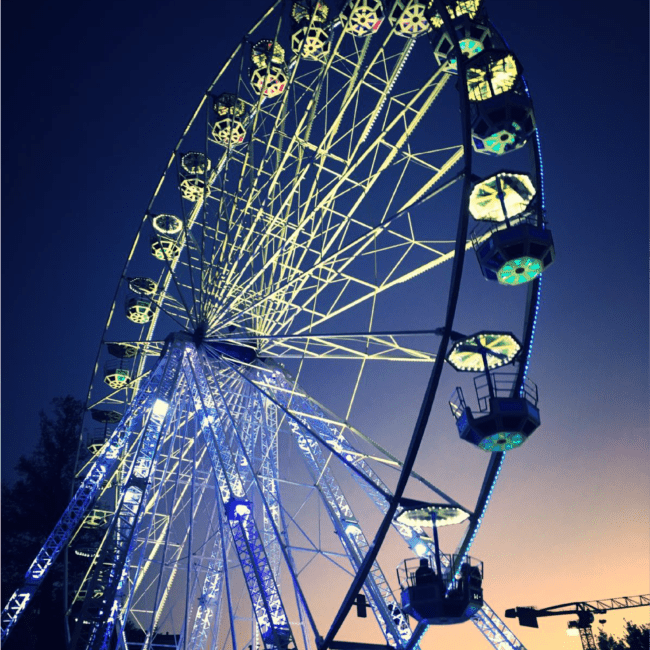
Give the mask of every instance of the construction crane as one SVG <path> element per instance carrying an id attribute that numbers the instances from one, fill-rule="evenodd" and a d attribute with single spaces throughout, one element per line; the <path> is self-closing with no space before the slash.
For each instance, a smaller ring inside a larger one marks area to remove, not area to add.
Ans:
<path id="1" fill-rule="evenodd" d="M 541 610 L 533 607 L 518 607 L 506 610 L 505 618 L 518 618 L 520 625 L 537 628 L 538 624 L 537 619 L 541 617 L 564 615 L 577 615 L 577 620 L 568 621 L 568 630 L 577 630 L 581 638 L 583 650 L 597 650 L 591 626 L 594 621 L 594 614 L 604 614 L 608 611 L 650 605 L 650 594 L 636 596 L 615 598 L 604 600 L 598 600 L 586 602 L 575 602 L 552 606 Z"/>

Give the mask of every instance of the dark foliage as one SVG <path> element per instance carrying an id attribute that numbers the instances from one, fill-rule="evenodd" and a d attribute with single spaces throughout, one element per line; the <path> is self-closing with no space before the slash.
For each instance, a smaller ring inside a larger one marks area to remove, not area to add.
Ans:
<path id="1" fill-rule="evenodd" d="M 2 484 L 2 546 L 1 550 L 2 572 L 2 602 L 4 606 L 13 592 L 21 585 L 27 570 L 69 502 L 82 420 L 83 404 L 71 396 L 53 399 L 51 414 L 40 412 L 40 435 L 35 451 L 28 457 L 21 457 L 16 467 L 19 478 L 13 486 Z M 3 650 L 56 650 L 65 648 L 64 631 L 63 563 L 61 555 L 4 645 Z"/>
<path id="2" fill-rule="evenodd" d="M 623 637 L 616 639 L 611 635 L 608 635 L 600 628 L 597 642 L 599 650 L 647 650 L 650 646 L 650 626 L 646 624 L 638 625 L 635 623 L 626 620 L 626 630 Z"/>

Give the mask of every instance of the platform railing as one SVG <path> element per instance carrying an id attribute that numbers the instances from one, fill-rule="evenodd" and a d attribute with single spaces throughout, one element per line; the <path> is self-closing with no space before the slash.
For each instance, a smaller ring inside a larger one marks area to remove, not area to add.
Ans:
<path id="1" fill-rule="evenodd" d="M 534 208 L 527 211 L 509 218 L 508 221 L 495 221 L 485 220 L 479 221 L 472 231 L 470 237 L 475 250 L 495 232 L 505 230 L 516 225 L 527 224 L 538 227 L 538 213 Z"/>
<path id="2" fill-rule="evenodd" d="M 467 408 L 463 393 L 461 388 L 457 387 L 454 392 L 453 392 L 449 401 L 450 408 L 453 415 L 456 420 L 463 416 L 466 408 Z"/>
<path id="3" fill-rule="evenodd" d="M 481 579 L 483 578 L 483 562 L 472 557 L 453 554 L 440 553 L 443 581 L 447 586 L 447 592 L 460 587 L 461 581 L 468 575 L 470 570 L 474 570 L 478 569 Z M 410 587 L 417 586 L 418 582 L 420 565 L 420 558 L 407 558 L 402 564 L 397 567 L 397 575 L 400 588 L 404 590 Z M 435 572 L 435 558 L 432 553 L 427 559 L 430 567 Z M 452 571 L 454 566 L 459 567 L 453 576 Z"/>
<path id="4" fill-rule="evenodd" d="M 530 402 L 533 406 L 537 406 L 538 400 L 538 390 L 536 384 L 527 377 L 517 395 L 513 393 L 517 376 L 517 373 L 503 372 L 490 372 L 475 377 L 474 382 L 479 409 L 481 413 L 489 411 L 490 407 L 489 401 L 490 397 L 507 398 L 519 397 L 525 399 Z M 490 383 L 492 388 L 492 395 L 490 389 Z"/>
<path id="5" fill-rule="evenodd" d="M 518 394 L 513 394 L 517 374 L 506 372 L 489 372 L 475 377 L 474 381 L 479 413 L 485 413 L 490 411 L 490 397 L 505 398 L 511 398 L 516 397 L 523 398 L 536 407 L 538 403 L 538 389 L 535 383 L 526 378 Z M 451 411 L 457 421 L 463 416 L 467 408 L 467 404 L 462 389 L 457 387 L 450 398 L 449 403 Z"/>
<path id="6" fill-rule="evenodd" d="M 86 434 L 86 446 L 89 448 L 93 447 L 95 451 L 99 450 L 110 436 L 115 427 L 114 425 L 110 427 L 94 427 L 91 431 Z"/>

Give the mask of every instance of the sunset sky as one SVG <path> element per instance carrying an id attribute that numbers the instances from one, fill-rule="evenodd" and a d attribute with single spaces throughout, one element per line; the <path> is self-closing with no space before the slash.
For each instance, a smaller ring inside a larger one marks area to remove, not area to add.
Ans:
<path id="1" fill-rule="evenodd" d="M 498 614 L 518 605 L 548 606 L 566 602 L 642 594 L 650 591 L 648 372 L 648 6 L 639 0 L 628 0 L 606 12 L 586 2 L 486 0 L 489 14 L 523 64 L 540 129 L 549 220 L 557 252 L 556 264 L 544 274 L 541 309 L 529 375 L 539 385 L 542 426 L 523 447 L 509 453 L 472 554 L 485 562 L 485 597 Z M 38 434 L 38 412 L 55 397 L 69 394 L 84 399 L 102 331 L 127 251 L 159 176 L 185 124 L 220 65 L 267 4 L 264 0 L 184 3 L 167 1 L 45 3 L 5 3 L 3 7 L 2 348 L 2 479 L 12 481 L 17 457 L 30 452 Z M 542 619 L 538 630 L 508 624 L 529 650 L 553 648 L 580 650 L 580 639 L 565 637 L 567 618 Z M 421 647 L 472 650 L 490 646 L 470 624 L 429 632 Z M 606 631 L 619 635 L 624 618 L 648 623 L 649 607 L 606 615 Z M 460 446 L 465 455 L 443 460 L 457 469 L 456 488 L 463 494 L 463 471 L 474 471 L 477 451 Z M 394 394 L 395 417 L 407 431 L 413 428 L 411 396 Z M 416 466 L 422 473 L 446 470 L 433 445 L 425 446 Z M 442 413 L 453 377 L 446 379 L 435 413 Z"/>

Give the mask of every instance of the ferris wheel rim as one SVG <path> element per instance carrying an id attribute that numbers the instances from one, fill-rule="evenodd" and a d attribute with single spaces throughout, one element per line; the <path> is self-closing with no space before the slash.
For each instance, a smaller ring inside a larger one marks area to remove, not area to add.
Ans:
<path id="1" fill-rule="evenodd" d="M 198 114 L 204 102 L 208 101 L 210 97 L 210 93 L 215 86 L 220 76 L 221 72 L 215 79 L 204 96 L 173 152 L 169 162 L 153 195 L 148 208 L 144 216 L 138 232 L 141 232 L 149 216 L 159 189 L 171 169 L 173 163 L 178 157 L 184 138 L 192 123 Z M 527 311 L 529 320 L 537 304 L 536 298 L 529 296 L 528 300 Z M 152 341 L 152 336 L 155 326 L 155 322 L 149 330 L 149 332 L 140 343 L 147 344 Z M 115 299 L 113 305 L 102 339 L 102 345 L 105 341 L 105 335 L 109 325 L 117 304 Z M 532 338 L 532 333 L 524 343 L 527 350 L 527 360 L 530 356 L 530 341 Z M 471 146 L 465 145 L 463 155 L 466 159 L 471 156 Z M 130 260 L 129 256 L 122 277 L 121 282 L 125 281 Z M 273 9 L 280 5 L 280 0 L 276 1 L 264 16 L 269 15 Z M 470 182 L 471 173 L 468 172 L 464 181 L 467 186 Z M 232 52 L 231 61 L 236 54 L 241 44 Z M 98 368 L 99 357 L 98 353 L 95 369 L 95 375 Z M 168 282 L 173 280 L 173 272 L 170 271 Z M 187 314 L 191 313 L 191 309 L 186 305 Z M 441 358 L 440 364 L 442 364 L 442 358 L 444 358 L 444 354 L 438 354 Z M 456 283 L 459 288 L 460 282 L 460 276 Z M 493 481 L 490 486 L 490 491 L 493 489 L 494 483 Z M 461 259 L 460 263 L 462 268 L 462 256 L 460 256 L 456 259 Z M 491 469 L 486 470 L 486 479 Z M 468 238 L 464 238 L 464 245 L 468 242 Z M 539 281 L 536 281 L 535 287 L 539 287 Z M 452 323 L 450 323 L 446 329 L 451 329 Z M 250 35 L 256 30 L 253 28 L 249 33 Z M 465 126 L 470 123 L 465 118 Z M 171 261 L 165 260 L 169 267 Z M 472 167 L 469 166 L 470 172 Z M 262 22 L 263 18 L 258 23 Z M 449 292 L 452 291 L 450 287 Z"/>

